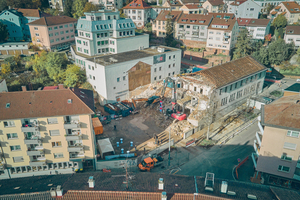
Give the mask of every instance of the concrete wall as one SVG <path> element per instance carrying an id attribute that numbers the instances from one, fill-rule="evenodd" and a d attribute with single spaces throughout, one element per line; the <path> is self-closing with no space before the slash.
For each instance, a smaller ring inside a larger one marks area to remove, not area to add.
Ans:
<path id="1" fill-rule="evenodd" d="M 142 35 L 138 35 L 133 37 L 129 37 L 121 38 L 116 39 L 116 43 L 115 47 L 116 51 L 115 53 L 119 53 L 136 50 L 139 50 L 140 47 L 149 48 L 149 36 L 148 34 L 144 34 Z M 111 44 L 109 47 L 111 48 Z"/>
<path id="2" fill-rule="evenodd" d="M 96 170 L 110 169 L 119 168 L 123 168 L 127 165 L 128 168 L 135 167 L 137 167 L 138 163 L 136 158 L 134 159 L 120 160 L 104 161 L 97 161 L 96 164 Z"/>
<path id="3" fill-rule="evenodd" d="M 140 63 L 128 71 L 128 77 L 129 91 L 131 91 L 135 89 L 140 86 L 146 85 L 150 83 L 151 83 L 151 66 L 144 63 Z"/>

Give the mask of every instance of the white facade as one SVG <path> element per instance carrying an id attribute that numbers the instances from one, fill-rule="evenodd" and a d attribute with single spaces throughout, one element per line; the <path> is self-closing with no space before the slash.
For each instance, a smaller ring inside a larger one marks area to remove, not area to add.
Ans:
<path id="1" fill-rule="evenodd" d="M 290 34 L 285 34 L 284 37 L 285 42 L 288 43 L 292 43 L 292 42 L 294 43 L 296 48 L 299 48 L 300 46 L 300 35 Z"/>
<path id="2" fill-rule="evenodd" d="M 158 48 L 148 48 L 148 49 L 126 52 L 114 55 L 108 55 L 87 59 L 77 55 L 73 48 L 70 49 L 75 56 L 75 59 L 77 64 L 85 68 L 88 80 L 91 84 L 96 92 L 102 97 L 102 103 L 115 102 L 119 97 L 121 101 L 129 97 L 128 71 L 140 61 L 145 63 L 151 65 L 151 82 L 163 80 L 165 78 L 180 73 L 181 61 L 181 51 L 182 50 L 168 47 L 160 47 L 167 50 L 163 52 L 158 52 Z M 156 63 L 157 58 L 164 58 L 160 62 Z"/>
<path id="3" fill-rule="evenodd" d="M 151 17 L 151 9 L 125 9 L 124 7 L 124 12 L 126 16 L 127 16 L 136 24 L 137 28 L 141 28 L 141 27 L 145 26 Z"/>
<path id="4" fill-rule="evenodd" d="M 239 3 L 241 2 L 238 1 L 231 3 L 228 4 L 228 8 L 227 12 L 235 14 L 236 18 L 258 18 L 261 8 L 261 6 L 255 2 L 251 0 L 247 0 L 249 1 Z"/>
<path id="5" fill-rule="evenodd" d="M 77 25 L 78 35 L 79 36 L 75 37 L 76 43 L 76 51 L 89 56 L 99 55 L 109 53 L 115 54 L 118 53 L 135 50 L 142 48 L 149 48 L 149 35 L 145 34 L 135 35 L 135 26 L 131 19 L 120 19 L 119 13 L 117 10 L 116 12 L 108 10 L 102 10 L 94 12 L 86 13 L 85 12 L 86 16 L 79 19 Z"/>
<path id="6" fill-rule="evenodd" d="M 250 35 L 251 35 L 253 39 L 262 40 L 264 40 L 266 35 L 269 34 L 270 26 L 270 22 L 267 27 L 251 27 L 247 26 L 248 31 Z"/>
<path id="7" fill-rule="evenodd" d="M 3 92 L 8 92 L 8 87 L 7 89 L 6 81 L 4 80 L 0 80 L 0 93 Z"/>

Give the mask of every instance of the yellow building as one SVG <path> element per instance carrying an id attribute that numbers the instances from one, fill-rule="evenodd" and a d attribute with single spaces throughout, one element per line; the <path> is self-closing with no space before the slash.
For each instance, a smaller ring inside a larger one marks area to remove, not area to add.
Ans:
<path id="1" fill-rule="evenodd" d="M 37 174 L 66 173 L 71 173 L 77 170 L 81 170 L 83 165 L 93 167 L 95 156 L 95 137 L 92 126 L 92 115 L 94 111 L 93 91 L 74 88 L 65 89 L 63 85 L 59 85 L 58 89 L 31 91 L 26 91 L 26 87 L 22 87 L 23 91 L 19 92 L 11 92 L 1 93 L 0 98 L 0 137 L 2 156 L 8 170 L 4 170 L 0 177 L 7 176 L 16 177 Z"/>

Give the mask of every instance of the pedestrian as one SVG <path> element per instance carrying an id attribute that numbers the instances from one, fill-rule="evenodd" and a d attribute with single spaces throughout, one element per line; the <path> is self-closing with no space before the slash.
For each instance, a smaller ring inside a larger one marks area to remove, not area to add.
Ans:
<path id="1" fill-rule="evenodd" d="M 116 125 L 114 125 L 114 130 L 116 130 Z"/>

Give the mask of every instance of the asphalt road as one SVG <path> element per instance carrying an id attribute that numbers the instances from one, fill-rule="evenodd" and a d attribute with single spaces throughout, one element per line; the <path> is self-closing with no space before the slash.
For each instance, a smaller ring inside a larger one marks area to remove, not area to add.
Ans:
<path id="1" fill-rule="evenodd" d="M 200 147 L 190 147 L 186 149 L 182 148 L 181 153 L 185 152 L 189 152 L 189 160 L 187 161 L 175 171 L 173 169 L 172 173 L 184 175 L 199 176 L 205 176 L 206 172 L 211 172 L 215 174 L 215 177 L 225 179 L 233 180 L 232 171 L 234 166 L 238 164 L 237 160 L 239 157 L 242 161 L 246 157 L 251 155 L 254 150 L 253 145 L 255 137 L 255 133 L 259 130 L 257 123 L 255 123 L 246 129 L 233 138 L 227 143 L 222 146 L 217 145 L 209 149 L 204 149 Z M 173 158 L 172 162 L 176 162 L 176 155 L 173 154 Z M 181 156 L 179 153 L 177 157 Z"/>

